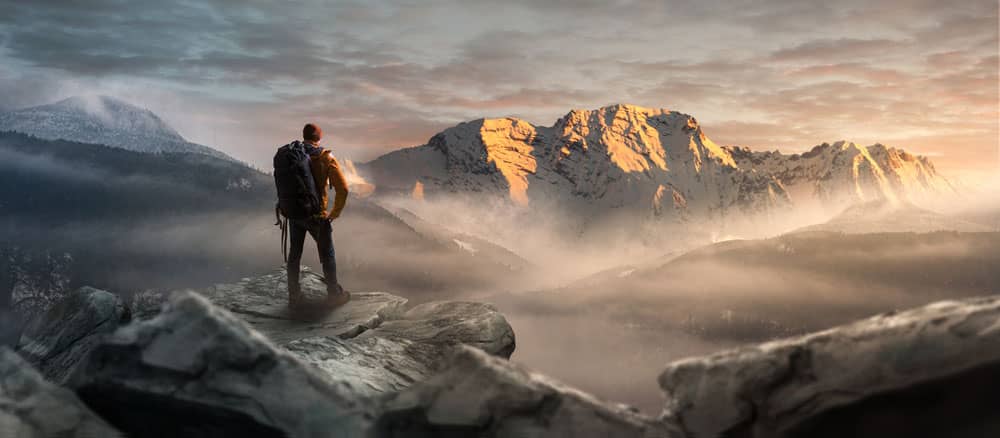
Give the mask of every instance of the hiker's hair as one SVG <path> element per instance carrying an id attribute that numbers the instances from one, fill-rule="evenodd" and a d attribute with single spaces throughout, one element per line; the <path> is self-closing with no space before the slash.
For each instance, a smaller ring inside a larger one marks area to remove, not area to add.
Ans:
<path id="1" fill-rule="evenodd" d="M 307 141 L 311 141 L 315 142 L 320 140 L 322 137 L 322 130 L 316 125 L 312 123 L 307 123 L 303 128 L 303 139 Z"/>

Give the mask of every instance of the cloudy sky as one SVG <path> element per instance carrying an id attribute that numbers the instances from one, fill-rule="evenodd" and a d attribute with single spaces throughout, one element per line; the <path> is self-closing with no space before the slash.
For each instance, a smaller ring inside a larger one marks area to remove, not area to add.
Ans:
<path id="1" fill-rule="evenodd" d="M 305 120 L 322 123 L 339 155 L 364 160 L 396 148 L 420 144 L 442 129 L 467 119 L 514 115 L 546 127 L 572 108 L 595 108 L 617 102 L 672 109 L 695 115 L 715 142 L 798 152 L 818 143 L 846 139 L 866 144 L 881 142 L 932 156 L 945 171 L 986 173 L 1000 167 L 998 139 L 998 2 L 994 0 L 844 0 L 835 2 L 791 0 L 683 1 L 626 0 L 532 1 L 425 0 L 409 2 L 303 0 L 279 2 L 223 0 L 205 2 L 152 0 L 30 1 L 0 0 L 0 110 L 46 103 L 77 94 L 110 94 L 158 112 L 190 140 L 208 144 L 266 169 L 274 147 L 295 137 Z"/>

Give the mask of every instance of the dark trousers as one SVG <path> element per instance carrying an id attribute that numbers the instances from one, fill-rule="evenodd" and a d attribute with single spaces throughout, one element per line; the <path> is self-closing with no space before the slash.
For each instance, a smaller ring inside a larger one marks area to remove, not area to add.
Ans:
<path id="1" fill-rule="evenodd" d="M 289 295 L 301 294 L 299 281 L 300 263 L 304 247 L 305 237 L 307 232 L 311 235 L 317 246 L 319 258 L 322 265 L 328 293 L 333 294 L 340 292 L 340 287 L 338 283 L 334 248 L 332 236 L 332 227 L 330 221 L 324 220 L 288 220 L 290 243 L 287 264 Z"/>

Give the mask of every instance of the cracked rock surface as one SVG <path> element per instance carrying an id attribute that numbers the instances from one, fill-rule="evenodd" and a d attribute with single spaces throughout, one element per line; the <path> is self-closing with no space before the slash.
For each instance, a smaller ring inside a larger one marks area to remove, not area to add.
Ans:
<path id="1" fill-rule="evenodd" d="M 507 359 L 513 353 L 515 344 L 513 330 L 502 315 L 491 305 L 467 302 L 431 302 L 417 306 L 351 338 L 325 336 L 302 338 L 282 345 L 301 359 L 327 372 L 332 379 L 359 386 L 358 390 L 369 395 L 402 390 L 417 382 L 425 379 L 440 369 L 443 360 L 448 358 L 456 347 L 463 345 L 473 346 L 489 354 Z"/>
<path id="2" fill-rule="evenodd" d="M 45 313 L 32 320 L 22 332 L 16 348 L 19 353 L 48 379 L 57 383 L 63 383 L 76 364 L 93 348 L 101 337 L 112 332 L 130 318 L 127 308 L 117 296 L 109 292 L 89 287 L 82 287 L 68 295 Z"/>
<path id="3" fill-rule="evenodd" d="M 1000 296 L 959 301 L 946 301 L 899 313 L 886 314 L 817 333 L 672 363 L 661 375 L 660 384 L 669 398 L 663 418 L 683 429 L 687 437 L 807 437 L 846 436 L 971 437 L 1000 436 L 1000 384 L 995 377 L 1000 370 Z"/>
<path id="4" fill-rule="evenodd" d="M 383 437 L 630 437 L 682 437 L 667 424 L 639 413 L 624 405 L 602 402 L 591 396 L 474 348 L 463 347 L 450 359 L 448 368 L 431 378 L 387 399 L 375 426 L 375 435 Z"/>
<path id="5" fill-rule="evenodd" d="M 72 438 L 117 437 L 121 434 L 88 409 L 71 391 L 48 382 L 25 361 L 15 353 L 6 347 L 0 347 L 0 437 L 41 438 L 61 437 Z"/>

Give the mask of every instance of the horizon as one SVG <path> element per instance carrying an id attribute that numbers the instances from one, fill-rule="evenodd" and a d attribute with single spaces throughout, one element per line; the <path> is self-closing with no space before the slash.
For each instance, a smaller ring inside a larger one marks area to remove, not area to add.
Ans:
<path id="1" fill-rule="evenodd" d="M 720 144 L 720 146 L 739 148 L 747 148 L 756 152 L 776 152 L 786 155 L 797 155 L 805 153 L 825 145 L 835 145 L 840 143 L 853 144 L 866 148 L 879 145 L 902 150 L 922 158 L 929 159 L 933 165 L 936 157 L 941 155 L 936 153 L 926 154 L 914 153 L 902 146 L 877 142 L 870 144 L 863 144 L 847 138 L 841 138 L 830 141 L 825 141 L 808 146 L 787 149 L 746 146 L 738 144 Z M 1000 142 L 997 149 L 998 159 L 997 170 L 995 174 L 988 168 L 983 175 L 969 175 L 961 173 L 950 175 L 945 171 L 943 176 L 964 185 L 972 184 L 987 192 L 994 190 L 992 186 L 1000 183 Z M 146 107 L 140 106 L 116 96 L 104 94 L 81 94 L 64 97 L 54 101 L 28 107 L 14 108 L 9 111 L 14 111 L 48 105 L 52 105 L 79 98 L 85 99 L 108 98 L 122 102 L 150 112 L 159 117 L 160 115 Z M 684 112 L 665 108 L 650 107 L 626 103 L 613 103 L 590 109 L 574 108 L 567 111 L 562 117 L 574 111 L 590 111 L 618 106 L 633 107 L 650 110 L 665 110 L 695 116 Z M 496 117 L 482 117 L 461 121 L 444 129 L 449 129 L 458 125 L 479 120 L 494 120 L 508 118 L 512 118 L 527 122 L 536 127 L 552 127 L 559 119 L 552 120 L 552 124 L 542 124 L 520 118 L 516 116 L 498 116 Z M 403 149 L 425 146 L 426 141 L 418 144 L 403 146 L 387 150 L 381 155 L 375 156 L 361 162 L 369 162 L 391 152 Z M 268 162 L 256 163 L 234 158 L 256 169 L 267 172 Z M 177 131 L 186 141 L 193 141 L 167 122 L 167 126 Z M 226 152 L 213 145 L 201 143 L 205 145 Z"/>
<path id="2" fill-rule="evenodd" d="M 329 143 L 345 157 L 364 162 L 392 150 L 424 144 L 433 134 L 467 120 L 513 116 L 546 127 L 573 108 L 594 109 L 615 102 L 670 109 L 694 116 L 717 144 L 799 153 L 819 144 L 842 139 L 864 145 L 880 143 L 930 157 L 943 173 L 962 180 L 967 175 L 992 176 L 1000 169 L 997 2 L 971 1 L 958 6 L 903 0 L 875 5 L 859 1 L 832 8 L 769 0 L 723 15 L 708 5 L 631 1 L 568 6 L 519 3 L 497 9 L 485 4 L 437 2 L 420 7 L 346 2 L 305 4 L 274 20 L 270 5 L 205 4 L 174 8 L 150 2 L 142 16 L 102 3 L 86 6 L 13 4 L 0 23 L 0 88 L 7 97 L 1 110 L 33 106 L 88 92 L 111 95 L 154 111 L 191 141 L 211 146 L 258 167 L 265 167 L 275 146 L 295 137 L 304 122 L 318 122 L 328 133 Z M 540 25 L 550 19 L 574 24 L 557 32 Z M 301 33 L 287 29 L 289 19 L 300 24 Z M 447 19 L 455 25 L 444 30 L 434 24 Z M 94 23 L 105 25 L 104 31 L 92 31 Z"/>

